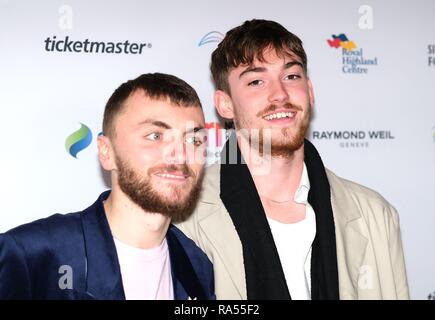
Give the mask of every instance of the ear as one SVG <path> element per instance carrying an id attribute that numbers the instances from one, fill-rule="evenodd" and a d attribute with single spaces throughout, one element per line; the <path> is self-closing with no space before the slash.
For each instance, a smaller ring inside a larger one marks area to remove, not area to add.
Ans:
<path id="1" fill-rule="evenodd" d="M 309 96 L 311 107 L 313 107 L 315 102 L 314 93 L 314 92 L 311 80 L 309 79 L 307 80 Z"/>
<path id="2" fill-rule="evenodd" d="M 110 171 L 114 169 L 116 169 L 116 162 L 115 160 L 113 148 L 110 139 L 105 136 L 101 135 L 97 137 L 98 148 L 98 152 L 99 160 L 101 165 L 105 170 Z"/>
<path id="3" fill-rule="evenodd" d="M 232 100 L 230 96 L 225 92 L 221 90 L 217 90 L 215 93 L 214 97 L 214 101 L 217 111 L 221 117 L 228 119 L 233 119 L 234 117 L 234 113 Z"/>

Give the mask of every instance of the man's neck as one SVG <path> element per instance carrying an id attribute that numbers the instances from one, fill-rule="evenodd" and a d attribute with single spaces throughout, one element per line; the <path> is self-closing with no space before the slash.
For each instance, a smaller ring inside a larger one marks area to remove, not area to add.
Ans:
<path id="1" fill-rule="evenodd" d="M 133 202 L 120 190 L 118 186 L 115 186 L 107 200 L 104 203 L 104 207 L 111 231 L 113 236 L 120 241 L 128 245 L 139 248 L 146 249 L 158 247 L 163 242 L 171 220 L 167 217 L 157 213 L 150 213 L 145 211 Z"/>
<path id="2" fill-rule="evenodd" d="M 261 156 L 257 150 L 250 147 L 248 142 L 244 138 L 240 137 L 238 141 L 239 146 L 244 159 L 248 167 L 257 189 L 258 193 L 266 198 L 281 202 L 293 199 L 293 197 L 299 185 L 303 171 L 304 159 L 304 145 L 287 157 L 281 157 Z"/>

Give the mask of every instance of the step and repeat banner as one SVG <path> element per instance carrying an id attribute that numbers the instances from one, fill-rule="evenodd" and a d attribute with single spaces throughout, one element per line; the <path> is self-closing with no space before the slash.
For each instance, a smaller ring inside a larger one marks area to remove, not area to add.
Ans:
<path id="1" fill-rule="evenodd" d="M 171 73 L 189 82 L 198 92 L 204 106 L 209 136 L 208 160 L 212 163 L 225 140 L 225 127 L 220 124 L 213 105 L 213 87 L 209 70 L 210 54 L 229 29 L 251 18 L 274 19 L 302 38 L 308 56 L 308 66 L 316 97 L 312 126 L 308 137 L 318 149 L 327 167 L 341 176 L 365 185 L 380 192 L 399 212 L 412 299 L 435 299 L 435 0 L 309 1 L 274 0 L 264 1 L 227 0 L 211 1 L 189 0 L 131 1 L 34 1 L 0 0 L 0 105 L 1 127 L 0 233 L 24 223 L 59 212 L 64 213 L 81 210 L 93 203 L 101 192 L 109 188 L 107 176 L 100 167 L 97 156 L 96 138 L 102 129 L 102 116 L 107 99 L 120 84 L 143 73 L 154 72 Z"/>

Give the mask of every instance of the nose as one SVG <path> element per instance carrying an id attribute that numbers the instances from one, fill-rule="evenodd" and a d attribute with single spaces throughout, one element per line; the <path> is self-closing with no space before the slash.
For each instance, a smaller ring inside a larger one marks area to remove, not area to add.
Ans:
<path id="1" fill-rule="evenodd" d="M 271 82 L 270 87 L 269 102 L 272 103 L 280 103 L 287 102 L 289 98 L 289 95 L 286 89 L 286 88 L 282 82 L 278 80 Z"/>
<path id="2" fill-rule="evenodd" d="M 179 139 L 175 139 L 165 147 L 164 154 L 164 160 L 166 164 L 185 164 L 186 162 L 186 146 L 184 142 L 177 140 Z"/>

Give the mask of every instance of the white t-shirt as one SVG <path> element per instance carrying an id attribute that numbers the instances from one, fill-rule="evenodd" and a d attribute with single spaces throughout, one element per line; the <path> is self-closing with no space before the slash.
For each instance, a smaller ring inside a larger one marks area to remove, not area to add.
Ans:
<path id="1" fill-rule="evenodd" d="M 310 187 L 306 166 L 305 163 L 300 183 L 294 198 L 295 202 L 306 204 L 306 214 L 305 219 L 293 224 L 285 224 L 269 218 L 268 220 L 281 262 L 286 280 L 292 299 L 297 300 L 311 300 L 311 250 L 316 232 L 315 214 L 313 209 L 307 201 Z"/>
<path id="2" fill-rule="evenodd" d="M 174 298 L 169 251 L 166 238 L 159 247 L 148 249 L 142 249 L 130 246 L 114 238 L 115 243 L 120 266 L 125 296 L 127 300 L 173 300 Z"/>

